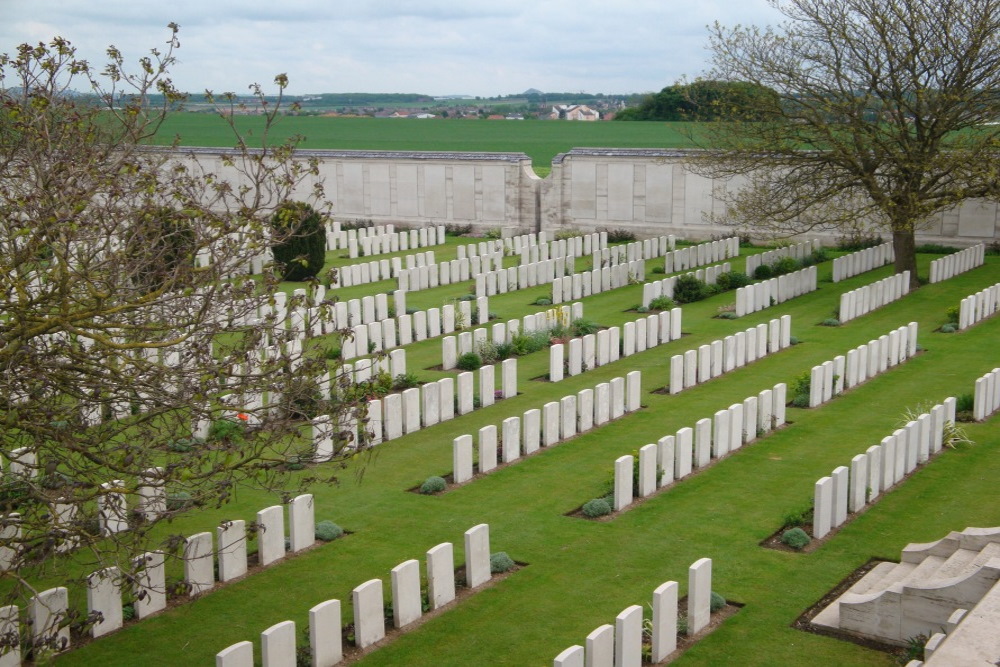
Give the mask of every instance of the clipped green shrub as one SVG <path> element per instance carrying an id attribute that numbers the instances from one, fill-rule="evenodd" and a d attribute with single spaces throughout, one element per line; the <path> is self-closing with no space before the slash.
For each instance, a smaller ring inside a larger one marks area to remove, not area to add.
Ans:
<path id="1" fill-rule="evenodd" d="M 683 275 L 678 277 L 674 287 L 674 301 L 678 304 L 683 304 L 698 301 L 706 298 L 709 294 L 708 286 L 702 281 L 698 279 L 693 275 Z"/>
<path id="2" fill-rule="evenodd" d="M 774 274 L 771 266 L 766 264 L 760 264 L 754 271 L 753 278 L 759 280 L 764 280 L 772 278 Z"/>
<path id="3" fill-rule="evenodd" d="M 802 393 L 794 395 L 791 401 L 791 406 L 799 408 L 808 408 L 810 401 L 810 397 L 808 393 Z"/>
<path id="4" fill-rule="evenodd" d="M 780 539 L 782 543 L 796 550 L 802 550 L 811 540 L 808 534 L 800 527 L 793 527 L 783 532 Z"/>
<path id="5" fill-rule="evenodd" d="M 649 305 L 649 309 L 654 310 L 667 310 L 672 309 L 675 305 L 674 301 L 668 297 L 662 296 L 652 300 Z"/>
<path id="6" fill-rule="evenodd" d="M 541 306 L 548 306 L 553 304 L 550 298 L 540 297 L 534 301 L 532 305 Z"/>
<path id="7" fill-rule="evenodd" d="M 191 437 L 189 438 L 182 438 L 171 440 L 167 443 L 167 449 L 172 452 L 181 453 L 187 453 L 193 451 L 200 442 L 200 440 L 196 438 Z"/>
<path id="8" fill-rule="evenodd" d="M 710 597 L 710 612 L 713 613 L 719 611 L 725 607 L 727 603 L 726 599 L 720 594 L 719 594 L 712 590 Z"/>
<path id="9" fill-rule="evenodd" d="M 491 574 L 496 574 L 509 571 L 515 567 L 515 563 L 506 552 L 497 552 L 490 555 L 490 566 Z"/>
<path id="10" fill-rule="evenodd" d="M 325 348 L 324 353 L 325 358 L 329 360 L 337 360 L 340 358 L 342 351 L 341 347 L 336 345 L 332 345 Z"/>
<path id="11" fill-rule="evenodd" d="M 940 333 L 953 333 L 957 331 L 957 327 L 954 323 L 949 323 L 944 325 L 940 329 Z"/>
<path id="12" fill-rule="evenodd" d="M 286 201 L 278 208 L 271 220 L 271 225 L 278 234 L 279 242 L 272 246 L 275 263 L 280 269 L 283 280 L 294 281 L 302 281 L 315 278 L 322 269 L 325 262 L 325 232 L 320 214 L 306 203 Z"/>
<path id="13" fill-rule="evenodd" d="M 958 324 L 960 319 L 960 306 L 951 306 L 946 311 L 946 315 L 949 323 Z"/>
<path id="14" fill-rule="evenodd" d="M 592 518 L 603 516 L 612 513 L 612 506 L 605 498 L 596 498 L 589 501 L 582 506 L 582 511 L 585 516 Z"/>
<path id="15" fill-rule="evenodd" d="M 296 471 L 301 470 L 305 468 L 305 464 L 298 455 L 290 455 L 285 458 L 285 466 L 286 470 L 291 471 Z"/>
<path id="16" fill-rule="evenodd" d="M 772 271 L 774 276 L 782 275 L 793 272 L 801 268 L 801 262 L 793 257 L 787 256 L 779 259 L 772 264 Z"/>
<path id="17" fill-rule="evenodd" d="M 789 340 L 789 344 L 793 346 L 799 344 L 800 340 L 796 337 L 794 336 L 790 336 Z"/>
<path id="18" fill-rule="evenodd" d="M 221 419 L 213 422 L 209 429 L 208 437 L 209 441 L 227 441 L 235 443 L 241 443 L 244 439 L 244 427 L 242 423 L 227 419 Z"/>
<path id="19" fill-rule="evenodd" d="M 649 313 L 650 309 L 651 308 L 644 306 L 640 305 L 635 307 L 635 311 L 641 314 Z"/>
<path id="20" fill-rule="evenodd" d="M 733 290 L 738 288 L 745 287 L 751 283 L 751 278 L 742 272 L 736 271 L 731 271 L 718 274 L 716 278 L 716 283 L 722 291 L 726 291 Z"/>
<path id="21" fill-rule="evenodd" d="M 479 354 L 472 352 L 468 352 L 459 356 L 456 363 L 458 369 L 465 371 L 475 371 L 483 365 L 483 361 Z"/>
<path id="22" fill-rule="evenodd" d="M 970 393 L 967 393 L 956 396 L 956 412 L 970 412 L 974 410 L 974 395 Z"/>
<path id="23" fill-rule="evenodd" d="M 649 271 L 653 274 L 665 274 L 665 267 L 663 266 L 655 266 Z"/>
<path id="24" fill-rule="evenodd" d="M 578 337 L 592 334 L 596 334 L 600 327 L 597 323 L 590 320 L 579 318 L 572 321 L 570 326 L 572 331 L 572 335 Z"/>
<path id="25" fill-rule="evenodd" d="M 719 313 L 715 316 L 720 319 L 725 319 L 729 320 L 733 319 L 737 319 L 737 314 L 733 311 L 724 311 Z"/>
<path id="26" fill-rule="evenodd" d="M 344 532 L 342 528 L 331 520 L 325 520 L 317 523 L 315 527 L 315 535 L 316 539 L 327 542 L 335 539 L 341 536 Z"/>
<path id="27" fill-rule="evenodd" d="M 930 243 L 926 244 L 922 244 L 915 247 L 915 252 L 925 254 L 952 254 L 957 252 L 961 249 L 955 247 L 947 246 L 940 244 L 933 244 Z"/>
<path id="28" fill-rule="evenodd" d="M 445 490 L 447 486 L 446 482 L 442 477 L 436 476 L 432 476 L 427 478 L 423 484 L 421 484 L 419 491 L 423 494 L 432 494 L 441 492 Z"/>
<path id="29" fill-rule="evenodd" d="M 819 324 L 822 326 L 833 327 L 837 327 L 841 326 L 841 322 L 835 318 L 826 318 Z"/>
<path id="30" fill-rule="evenodd" d="M 612 230 L 607 230 L 607 239 L 609 243 L 631 242 L 636 240 L 635 234 L 629 230 L 623 229 L 614 229 Z"/>

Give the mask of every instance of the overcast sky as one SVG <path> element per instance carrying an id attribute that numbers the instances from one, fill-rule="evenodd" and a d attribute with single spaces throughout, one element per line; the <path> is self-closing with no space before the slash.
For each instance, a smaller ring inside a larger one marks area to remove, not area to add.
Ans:
<path id="1" fill-rule="evenodd" d="M 519 93 L 527 89 L 620 93 L 656 91 L 685 75 L 693 79 L 707 68 L 707 25 L 717 20 L 727 25 L 774 23 L 777 17 L 765 0 L 225 0 L 0 0 L 0 52 L 11 53 L 20 43 L 46 41 L 57 35 L 69 39 L 92 64 L 103 63 L 105 47 L 113 43 L 132 61 L 166 42 L 168 22 L 179 23 L 181 48 L 171 76 L 179 88 L 191 93 L 205 90 L 245 92 L 249 83 L 260 82 L 271 93 L 274 74 L 288 73 L 290 94 L 330 92 L 391 92 L 493 96 Z"/>

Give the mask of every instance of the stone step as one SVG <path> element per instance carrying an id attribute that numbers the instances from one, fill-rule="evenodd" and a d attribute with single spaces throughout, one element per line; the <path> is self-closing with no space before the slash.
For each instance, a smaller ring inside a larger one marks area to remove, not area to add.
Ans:
<path id="1" fill-rule="evenodd" d="M 864 594 L 870 592 L 873 587 L 898 565 L 898 563 L 888 562 L 879 563 L 846 591 L 846 593 Z"/>
<path id="2" fill-rule="evenodd" d="M 956 577 L 965 573 L 979 553 L 978 551 L 967 549 L 958 549 L 949 557 L 945 560 L 934 574 L 934 579 L 943 579 Z"/>
<path id="3" fill-rule="evenodd" d="M 897 564 L 891 569 L 886 570 L 883 576 L 877 580 L 873 580 L 865 594 L 874 594 L 883 591 L 893 584 L 903 580 L 918 566 L 913 563 L 908 563 L 902 562 Z"/>
<path id="4" fill-rule="evenodd" d="M 991 558 L 1000 558 L 1000 543 L 988 543 L 983 547 L 966 569 L 964 573 L 968 573 L 983 567 Z"/>
<path id="5" fill-rule="evenodd" d="M 927 667 L 952 667 L 956 665 L 984 665 L 995 664 L 996 658 L 1000 653 L 1000 633 L 996 632 L 1000 624 L 1000 582 L 985 595 L 938 647 L 926 662 Z"/>
<path id="6" fill-rule="evenodd" d="M 905 576 L 895 582 L 882 581 L 884 591 L 894 584 L 909 584 L 914 583 L 925 584 L 934 579 L 936 571 L 946 562 L 946 558 L 942 556 L 927 556 L 924 560 Z"/>

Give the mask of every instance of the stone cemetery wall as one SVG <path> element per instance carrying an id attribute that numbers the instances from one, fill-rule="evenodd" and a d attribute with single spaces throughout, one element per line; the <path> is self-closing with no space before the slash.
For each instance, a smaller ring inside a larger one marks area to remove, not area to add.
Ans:
<path id="1" fill-rule="evenodd" d="M 638 472 L 638 488 L 633 488 L 635 458 L 631 455 L 619 457 L 614 464 L 614 511 L 623 511 L 638 498 L 644 498 L 708 465 L 745 445 L 753 442 L 785 424 L 787 386 L 783 382 L 717 412 L 711 417 L 698 420 L 694 427 L 684 427 L 674 434 L 661 437 L 656 444 L 647 444 L 639 449 Z"/>
<path id="2" fill-rule="evenodd" d="M 760 324 L 747 330 L 701 346 L 696 350 L 689 350 L 682 355 L 672 355 L 670 364 L 669 393 L 676 394 L 686 389 L 702 383 L 789 347 L 791 343 L 791 319 L 788 314 L 778 319 L 773 319 L 767 324 Z"/>
<path id="3" fill-rule="evenodd" d="M 810 255 L 814 250 L 818 250 L 821 246 L 820 240 L 814 240 L 795 244 L 767 251 L 757 254 L 748 255 L 746 259 L 746 264 L 745 273 L 749 276 L 753 277 L 756 270 L 759 266 L 766 265 L 770 265 L 785 257 L 790 257 L 800 260 Z"/>
<path id="4" fill-rule="evenodd" d="M 809 389 L 809 407 L 817 407 L 846 391 L 913 357 L 917 351 L 917 322 L 911 322 L 848 352 L 846 356 L 840 355 L 811 369 Z"/>
<path id="5" fill-rule="evenodd" d="M 459 436 L 453 440 L 453 480 L 458 485 L 472 480 L 475 474 L 487 473 L 496 468 L 499 463 L 513 463 L 536 452 L 542 447 L 549 447 L 637 410 L 641 407 L 641 372 L 632 370 L 625 378 L 620 377 L 545 404 L 541 409 L 532 409 L 525 412 L 522 417 L 513 416 L 503 420 L 502 424 L 485 426 L 478 431 L 478 465 L 474 466 L 474 445 L 472 435 L 467 434 Z"/>
<path id="6" fill-rule="evenodd" d="M 344 662 L 342 602 L 332 598 L 309 609 L 308 641 L 313 665 L 332 666 Z M 386 638 L 382 579 L 372 579 L 352 589 L 352 599 L 355 646 L 364 651 Z M 412 558 L 398 565 L 389 572 L 394 628 L 404 631 L 411 629 L 423 617 L 420 562 Z M 430 612 L 447 606 L 455 601 L 457 588 L 453 544 L 446 541 L 427 551 L 425 567 Z M 488 524 L 478 524 L 464 533 L 466 588 L 476 590 L 492 579 L 490 564 L 490 537 Z M 283 621 L 265 630 L 259 635 L 264 666 L 293 667 L 297 664 L 297 634 L 294 621 Z M 254 644 L 250 641 L 240 641 L 219 652 L 216 657 L 216 667 L 252 667 L 254 663 Z"/>
<path id="7" fill-rule="evenodd" d="M 935 283 L 943 281 L 965 272 L 983 265 L 985 258 L 985 245 L 981 243 L 938 259 L 931 262 L 929 283 Z"/>
<path id="8" fill-rule="evenodd" d="M 1000 282 L 974 294 L 966 297 L 960 302 L 959 313 L 958 330 L 964 330 L 994 315 L 1000 307 Z"/>
<path id="9" fill-rule="evenodd" d="M 574 376 L 593 369 L 680 338 L 682 313 L 680 307 L 671 310 L 639 317 L 635 321 L 626 323 L 621 327 L 615 326 L 576 338 L 571 339 L 566 343 L 553 344 L 550 348 L 549 382 L 558 382 L 568 376 Z"/>
<path id="10" fill-rule="evenodd" d="M 643 609 L 642 605 L 631 605 L 616 616 L 615 625 L 606 624 L 598 627 L 586 637 L 585 646 L 574 645 L 561 652 L 553 661 L 553 667 L 577 667 L 607 665 L 626 667 L 640 667 L 643 663 L 643 636 L 644 632 Z M 677 581 L 667 581 L 656 588 L 652 595 L 651 639 L 652 645 L 650 661 L 657 665 L 677 649 L 679 587 Z M 712 559 L 701 558 L 689 567 L 687 601 L 688 635 L 695 635 L 709 623 L 712 586 Z"/>
<path id="11" fill-rule="evenodd" d="M 736 288 L 736 314 L 738 318 L 817 290 L 817 269 L 815 265 L 797 271 L 786 274 L 744 287 Z"/>
<path id="12" fill-rule="evenodd" d="M 820 539 L 846 521 L 849 513 L 856 513 L 911 474 L 919 464 L 925 463 L 945 445 L 944 435 L 947 421 L 954 425 L 956 399 L 952 397 L 911 421 L 882 440 L 880 444 L 869 447 L 864 454 L 854 456 L 849 467 L 839 466 L 831 474 L 816 481 L 814 492 L 813 537 Z"/>
<path id="13" fill-rule="evenodd" d="M 891 241 L 877 246 L 860 250 L 840 257 L 834 258 L 832 262 L 833 282 L 835 283 L 865 272 L 879 268 L 894 261 L 894 251 Z"/>
<path id="14" fill-rule="evenodd" d="M 840 294 L 839 319 L 842 324 L 853 320 L 899 299 L 908 294 L 910 281 L 910 271 L 906 271 L 890 276 L 865 286 Z"/>
<path id="15" fill-rule="evenodd" d="M 1000 368 L 996 368 L 976 380 L 974 391 L 974 397 L 973 418 L 977 421 L 982 421 L 1000 409 Z"/>

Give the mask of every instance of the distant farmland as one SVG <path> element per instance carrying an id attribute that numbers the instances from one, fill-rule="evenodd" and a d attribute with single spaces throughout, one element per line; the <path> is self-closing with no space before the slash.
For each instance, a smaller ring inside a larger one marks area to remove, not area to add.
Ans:
<path id="1" fill-rule="evenodd" d="M 276 142 L 297 133 L 306 138 L 300 147 L 319 149 L 513 152 L 523 152 L 530 156 L 536 169 L 547 175 L 553 156 L 575 147 L 660 148 L 690 147 L 691 143 L 680 131 L 682 124 L 658 122 L 584 122 L 533 120 L 520 121 L 448 119 L 390 119 L 286 116 L 281 119 L 271 140 Z M 217 115 L 204 113 L 174 113 L 167 119 L 158 138 L 160 143 L 168 143 L 178 134 L 183 145 L 196 146 L 228 147 L 234 144 L 231 132 Z M 241 130 L 258 137 L 263 124 L 261 117 L 248 116 L 237 119 Z"/>

